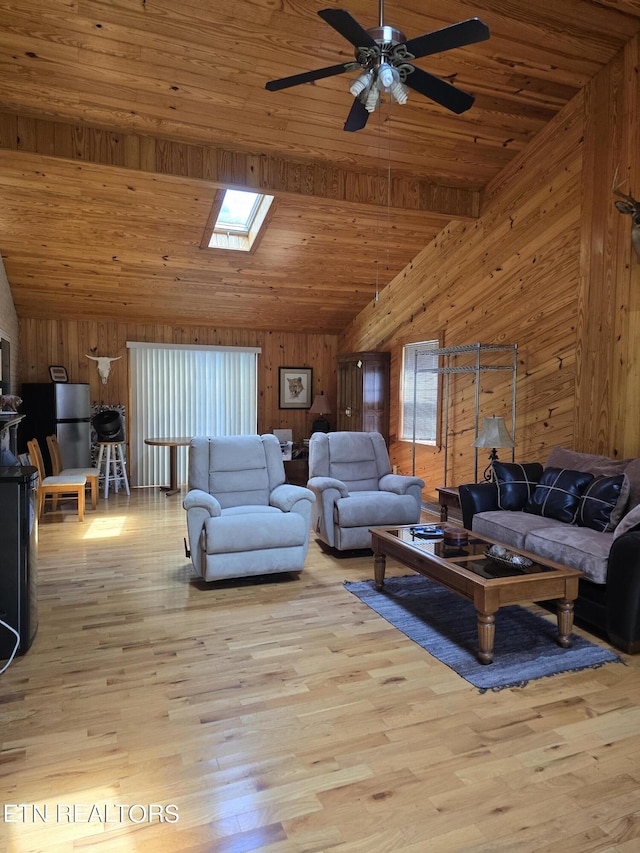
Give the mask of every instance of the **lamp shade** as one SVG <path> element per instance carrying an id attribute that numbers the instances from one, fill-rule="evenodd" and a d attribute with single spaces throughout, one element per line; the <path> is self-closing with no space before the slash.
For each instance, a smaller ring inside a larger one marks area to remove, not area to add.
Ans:
<path id="1" fill-rule="evenodd" d="M 322 392 L 321 394 L 315 395 L 311 406 L 308 412 L 315 414 L 330 414 L 332 410 L 327 397 Z"/>
<path id="2" fill-rule="evenodd" d="M 478 448 L 513 448 L 515 444 L 505 425 L 504 418 L 493 416 L 488 417 L 484 417 L 482 429 L 471 446 Z"/>

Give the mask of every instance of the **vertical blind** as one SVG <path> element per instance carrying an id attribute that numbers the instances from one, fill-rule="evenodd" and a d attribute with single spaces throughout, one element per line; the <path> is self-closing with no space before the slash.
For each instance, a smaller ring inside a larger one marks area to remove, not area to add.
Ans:
<path id="1" fill-rule="evenodd" d="M 130 362 L 131 405 L 130 420 L 130 437 L 131 458 L 129 466 L 132 483 L 139 486 L 163 485 L 169 482 L 169 449 L 144 444 L 144 438 L 175 437 L 190 437 L 196 435 L 223 435 L 252 434 L 257 432 L 257 356 L 262 351 L 258 348 L 240 348 L 158 345 L 128 342 Z M 178 483 L 186 483 L 188 471 L 188 447 L 178 447 Z"/>
<path id="2" fill-rule="evenodd" d="M 438 367 L 438 356 L 435 351 L 440 347 L 438 339 L 407 345 L 403 348 L 403 373 L 401 414 L 402 412 L 401 439 L 413 441 L 415 429 L 415 440 L 420 442 L 435 443 L 437 435 L 438 375 L 435 371 Z"/>

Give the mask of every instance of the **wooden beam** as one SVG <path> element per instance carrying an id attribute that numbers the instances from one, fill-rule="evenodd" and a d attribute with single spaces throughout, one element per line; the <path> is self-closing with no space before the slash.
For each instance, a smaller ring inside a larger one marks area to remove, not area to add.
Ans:
<path id="1" fill-rule="evenodd" d="M 349 170 L 327 162 L 286 159 L 270 155 L 153 138 L 130 132 L 124 133 L 26 116 L 9 112 L 0 112 L 0 148 L 110 166 L 205 180 L 220 186 L 253 189 L 271 193 L 323 198 L 337 201 L 363 203 L 387 207 L 387 173 Z M 472 220 L 478 217 L 480 193 L 474 190 L 437 185 L 425 178 L 392 175 L 389 203 L 392 208 L 429 212 L 464 220 Z"/>

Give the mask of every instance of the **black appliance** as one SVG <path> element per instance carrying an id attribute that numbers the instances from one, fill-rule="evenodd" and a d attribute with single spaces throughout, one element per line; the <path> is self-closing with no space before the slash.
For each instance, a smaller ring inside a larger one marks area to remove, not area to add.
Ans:
<path id="1" fill-rule="evenodd" d="M 37 626 L 37 468 L 30 466 L 0 467 L 0 561 L 0 620 L 9 625 L 19 634 L 20 640 L 17 654 L 24 654 L 29 648 L 34 638 Z M 0 623 L 0 659 L 5 660 L 11 656 L 17 639 L 10 630 Z"/>
<path id="2" fill-rule="evenodd" d="M 46 435 L 56 434 L 59 446 L 63 468 L 91 468 L 91 413 L 89 384 L 77 383 L 23 383 L 21 390 L 22 403 L 21 411 L 26 416 L 19 426 L 20 452 L 26 452 L 26 441 L 35 437 L 38 441 L 44 458 L 47 475 L 52 473 L 46 446 Z"/>
<path id="3" fill-rule="evenodd" d="M 125 438 L 124 433 L 124 425 L 122 415 L 116 410 L 104 410 L 94 415 L 92 422 L 99 442 L 124 442 Z"/>

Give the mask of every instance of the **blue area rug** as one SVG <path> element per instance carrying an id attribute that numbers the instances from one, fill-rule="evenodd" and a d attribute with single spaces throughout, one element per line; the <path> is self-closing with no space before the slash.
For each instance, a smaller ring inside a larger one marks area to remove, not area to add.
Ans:
<path id="1" fill-rule="evenodd" d="M 595 644 L 574 633 L 572 648 L 564 649 L 557 644 L 557 624 L 555 618 L 551 622 L 517 605 L 503 607 L 497 612 L 493 663 L 484 666 L 476 659 L 478 645 L 477 615 L 473 604 L 419 574 L 387 578 L 382 592 L 377 592 L 373 580 L 344 583 L 347 589 L 408 637 L 482 691 L 525 685 L 528 681 L 565 672 L 598 667 L 609 662 L 622 662 L 619 656 L 607 648 Z"/>

